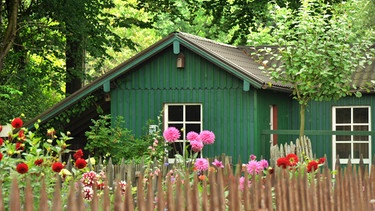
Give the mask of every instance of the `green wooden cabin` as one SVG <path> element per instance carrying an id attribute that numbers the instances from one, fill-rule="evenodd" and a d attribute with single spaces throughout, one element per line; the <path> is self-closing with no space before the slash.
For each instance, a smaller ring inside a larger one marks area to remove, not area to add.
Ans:
<path id="1" fill-rule="evenodd" d="M 105 111 L 115 116 L 123 116 L 126 122 L 125 126 L 137 135 L 141 134 L 147 120 L 152 119 L 156 120 L 162 111 L 163 129 L 172 126 L 182 130 L 184 140 L 187 132 L 207 130 L 213 131 L 216 137 L 215 144 L 204 146 L 203 157 L 212 157 L 224 154 L 232 157 L 235 164 L 240 159 L 243 163 L 248 162 L 251 153 L 259 157 L 269 158 L 269 152 L 270 144 L 289 142 L 296 139 L 299 134 L 274 135 L 263 132 L 267 130 L 297 130 L 299 126 L 299 108 L 297 102 L 291 99 L 289 87 L 273 82 L 258 68 L 258 64 L 246 53 L 248 49 L 224 44 L 196 36 L 180 32 L 171 34 L 81 89 L 28 123 L 30 125 L 38 119 L 45 122 L 68 109 L 84 97 L 94 94 L 101 97 L 100 101 Z M 359 128 L 372 130 L 370 119 L 374 119 L 372 109 L 372 95 L 366 95 L 361 98 L 351 98 L 343 99 L 337 102 L 313 102 L 309 107 L 307 113 L 306 130 L 333 130 L 332 114 L 334 106 L 367 106 L 369 114 L 368 125 L 360 124 Z M 98 118 L 94 108 L 84 114 L 75 118 L 64 128 L 73 132 L 78 147 L 82 147 L 86 140 L 83 134 L 90 124 L 92 118 Z M 313 143 L 313 149 L 317 156 L 327 155 L 329 162 L 333 152 L 332 135 L 316 136 L 311 136 Z M 370 135 L 368 145 L 369 154 L 373 152 Z M 177 148 L 189 143 L 182 140 L 176 144 Z M 343 126 L 346 130 L 349 126 Z M 348 124 L 355 127 L 355 124 Z M 349 148 L 339 146 L 344 149 Z"/>

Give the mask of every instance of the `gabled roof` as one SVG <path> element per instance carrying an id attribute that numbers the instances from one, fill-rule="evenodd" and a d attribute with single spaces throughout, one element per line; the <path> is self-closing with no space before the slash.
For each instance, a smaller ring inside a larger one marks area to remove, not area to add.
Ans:
<path id="1" fill-rule="evenodd" d="M 204 38 L 189 34 L 181 32 L 177 35 L 183 44 L 190 46 L 194 50 L 199 53 L 204 57 L 221 67 L 232 73 L 242 79 L 247 81 L 256 88 L 260 88 L 272 81 L 262 72 L 259 68 L 260 65 L 251 58 L 247 51 L 244 50 L 243 47 L 228 45 Z M 289 87 L 284 85 L 280 83 L 272 82 L 274 89 L 280 89 L 284 91 L 289 91 Z"/>
<path id="2" fill-rule="evenodd" d="M 259 64 L 250 58 L 248 49 L 225 44 L 193 35 L 181 32 L 174 32 L 154 44 L 128 60 L 119 65 L 94 81 L 74 93 L 36 117 L 24 125 L 32 128 L 32 124 L 38 120 L 46 121 L 73 105 L 81 99 L 97 90 L 102 89 L 104 85 L 108 85 L 112 81 L 132 69 L 161 51 L 177 42 L 220 67 L 252 85 L 253 87 L 258 88 L 267 87 L 270 89 L 289 92 L 291 88 L 283 84 L 273 82 L 258 68 Z M 375 79 L 375 74 L 372 66 L 371 71 L 361 73 L 353 78 L 356 82 L 360 82 L 365 79 L 368 81 L 369 74 L 373 74 L 370 77 Z M 267 86 L 271 81 L 272 87 Z"/>
<path id="3" fill-rule="evenodd" d="M 115 79 L 143 62 L 164 49 L 172 45 L 177 41 L 185 47 L 195 52 L 203 57 L 235 75 L 241 79 L 250 83 L 253 87 L 260 88 L 265 84 L 269 82 L 269 78 L 259 70 L 258 66 L 244 51 L 237 47 L 217 42 L 193 35 L 181 32 L 174 32 L 154 44 L 128 60 L 119 65 L 94 81 L 83 87 L 63 100 L 28 122 L 25 126 L 32 127 L 32 124 L 39 120 L 43 122 L 48 120 L 76 103 L 81 99 L 93 92 L 104 87 L 103 85 Z M 285 91 L 289 88 L 280 84 L 272 87 Z"/>

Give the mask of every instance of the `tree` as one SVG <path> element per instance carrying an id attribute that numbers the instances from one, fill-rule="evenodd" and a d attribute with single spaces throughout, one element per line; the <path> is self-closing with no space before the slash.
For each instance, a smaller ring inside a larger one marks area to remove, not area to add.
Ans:
<path id="1" fill-rule="evenodd" d="M 155 27 L 159 28 L 162 37 L 173 31 L 182 31 L 205 37 L 211 39 L 229 44 L 238 45 L 247 45 L 248 36 L 252 28 L 256 28 L 260 26 L 266 26 L 270 21 L 268 14 L 270 1 L 254 0 L 188 0 L 184 1 L 176 0 L 139 0 L 139 9 L 144 9 L 148 12 L 154 15 Z M 301 4 L 301 0 L 275 0 L 281 8 L 287 7 L 293 10 L 298 10 Z M 339 0 L 325 0 L 325 2 L 335 3 L 340 2 Z"/>
<path id="2" fill-rule="evenodd" d="M 3 1 L 0 1 L 0 16 L 3 16 L 5 13 L 7 23 L 3 23 L 3 18 L 0 19 L 0 25 L 2 26 L 6 25 L 5 30 L 1 29 L 0 32 L 0 39 L 1 37 L 0 44 L 0 71 L 1 71 L 3 64 L 5 58 L 8 53 L 12 47 L 16 36 L 17 24 L 17 18 L 18 14 L 19 2 L 18 0 L 6 0 L 4 5 Z"/>
<path id="3" fill-rule="evenodd" d="M 86 79 L 85 70 L 85 58 L 89 55 L 97 58 L 98 63 L 101 64 L 104 59 L 110 58 L 106 51 L 108 46 L 118 51 L 123 46 L 134 46 L 135 44 L 129 39 L 120 37 L 111 31 L 111 27 L 118 23 L 126 20 L 121 20 L 122 17 L 118 17 L 105 11 L 116 6 L 112 0 L 97 1 L 85 0 L 78 1 L 70 0 L 58 1 L 60 0 L 51 0 L 49 1 L 43 1 L 40 6 L 45 9 L 43 11 L 36 7 L 34 11 L 41 12 L 41 16 L 55 21 L 57 25 L 55 27 L 64 38 L 65 42 L 61 50 L 65 52 L 66 84 L 66 90 L 67 94 L 71 94 L 82 87 L 82 81 Z"/>
<path id="4" fill-rule="evenodd" d="M 264 13 L 267 9 L 268 1 L 260 1 L 238 0 L 234 1 L 220 0 L 189 0 L 185 1 L 175 0 L 139 0 L 138 9 L 143 9 L 153 15 L 154 21 L 154 27 L 158 28 L 162 37 L 174 31 L 182 31 L 226 43 L 231 44 L 246 44 L 246 36 L 249 32 L 249 28 L 256 22 L 263 21 Z"/>
<path id="5" fill-rule="evenodd" d="M 360 8 L 356 7 L 357 1 L 353 0 L 344 4 L 339 4 L 334 6 L 313 0 L 304 0 L 300 9 L 295 12 L 287 8 L 281 8 L 276 5 L 273 5 L 272 15 L 275 25 L 271 30 L 271 34 L 274 39 L 275 48 L 261 48 L 254 56 L 258 57 L 262 65 L 261 67 L 270 77 L 273 81 L 287 84 L 291 86 L 293 98 L 299 102 L 300 108 L 300 137 L 304 135 L 305 121 L 305 110 L 310 100 L 322 101 L 336 100 L 347 95 L 351 95 L 356 87 L 352 85 L 352 81 L 351 77 L 354 71 L 364 68 L 367 62 L 370 62 L 373 54 L 370 51 L 374 35 L 371 31 L 359 29 L 355 14 Z"/>
<path id="6" fill-rule="evenodd" d="M 71 93 L 80 87 L 83 80 L 92 80 L 91 73 L 96 73 L 106 61 L 111 60 L 113 53 L 108 53 L 127 49 L 131 49 L 134 55 L 137 45 L 129 36 L 118 36 L 117 31 L 124 31 L 133 27 L 149 28 L 148 19 L 140 16 L 129 16 L 126 9 L 133 8 L 134 3 L 125 2 L 120 0 L 90 1 L 53 0 L 31 1 L 22 0 L 14 2 L 19 3 L 16 19 L 10 19 L 9 5 L 12 0 L 7 0 L 5 4 L 0 4 L 2 30 L 0 30 L 0 39 L 3 39 L 9 21 L 17 23 L 13 41 L 11 47 L 2 63 L 0 71 L 0 110 L 4 111 L 0 115 L 0 122 L 5 122 L 21 113 L 25 113 L 27 119 L 33 117 L 62 99 L 65 94 L 65 83 L 68 83 L 67 87 L 71 87 L 68 82 L 75 78 L 77 86 L 67 91 Z M 121 10 L 115 10 L 119 5 L 123 6 Z M 97 74 L 92 77 L 101 76 Z"/>

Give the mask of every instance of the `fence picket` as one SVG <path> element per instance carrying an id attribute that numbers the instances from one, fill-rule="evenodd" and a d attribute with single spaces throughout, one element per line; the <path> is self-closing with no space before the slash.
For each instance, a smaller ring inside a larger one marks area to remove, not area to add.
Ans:
<path id="1" fill-rule="evenodd" d="M 33 211 L 34 209 L 33 198 L 32 189 L 29 178 L 26 178 L 26 185 L 24 193 L 25 197 L 25 203 L 24 210 L 27 211 Z M 61 205 L 60 206 L 61 208 Z"/>
<path id="2" fill-rule="evenodd" d="M 4 210 L 69 210 L 73 211 L 84 210 L 119 210 L 138 210 L 142 211 L 155 210 L 256 210 L 266 211 L 277 210 L 283 211 L 288 210 L 351 210 L 360 211 L 375 210 L 375 172 L 350 163 L 333 177 L 331 171 L 325 166 L 313 175 L 303 172 L 297 174 L 287 169 L 277 168 L 273 174 L 266 175 L 264 179 L 251 177 L 249 187 L 246 179 L 242 190 L 240 187 L 240 176 L 249 176 L 246 172 L 236 171 L 228 171 L 221 169 L 207 172 L 206 179 L 200 180 L 196 174 L 191 181 L 189 179 L 190 171 L 183 175 L 167 175 L 167 177 L 154 175 L 139 175 L 136 187 L 137 191 L 133 196 L 131 181 L 127 186 L 124 194 L 119 186 L 120 174 L 115 183 L 115 189 L 104 188 L 104 194 L 97 196 L 98 190 L 94 187 L 94 196 L 90 203 L 83 200 L 82 192 L 80 187 L 76 187 L 71 182 L 67 202 L 61 199 L 61 181 L 56 182 L 53 197 L 48 199 L 45 180 L 39 193 L 32 193 L 30 181 L 26 181 L 26 186 L 20 185 L 16 179 L 12 179 L 12 188 L 9 196 L 10 200 L 9 204 L 5 204 Z M 32 199 L 37 197 L 32 194 L 39 194 L 39 205 L 36 209 Z M 114 172 L 121 171 L 121 167 L 114 167 Z M 4 193 L 0 192 L 0 204 L 3 199 Z M 109 185 L 108 179 L 104 184 Z M 371 165 L 373 171 L 375 165 Z"/>
<path id="3" fill-rule="evenodd" d="M 278 158 L 283 157 L 287 155 L 292 153 L 297 155 L 299 158 L 301 162 L 303 162 L 307 159 L 313 159 L 314 157 L 312 151 L 311 142 L 309 138 L 305 136 L 296 139 L 296 145 L 292 142 L 278 145 L 272 145 L 270 148 L 271 159 L 270 160 L 270 166 L 274 167 L 276 166 L 276 162 Z"/>

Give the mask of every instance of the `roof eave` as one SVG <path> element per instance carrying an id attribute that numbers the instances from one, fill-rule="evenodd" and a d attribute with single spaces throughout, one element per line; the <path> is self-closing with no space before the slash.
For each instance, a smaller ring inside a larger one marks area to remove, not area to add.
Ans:
<path id="1" fill-rule="evenodd" d="M 150 57 L 172 44 L 174 40 L 175 34 L 171 33 L 170 35 L 152 45 L 133 57 L 117 66 L 107 73 L 100 77 L 95 80 L 89 84 L 83 87 L 72 94 L 34 118 L 27 122 L 26 122 L 24 126 L 30 129 L 32 129 L 37 121 L 44 122 L 50 119 L 54 116 L 62 112 L 66 109 L 78 102 L 79 100 L 100 88 L 108 81 L 110 81 L 118 77 L 130 69 L 139 64 L 146 59 Z"/>

